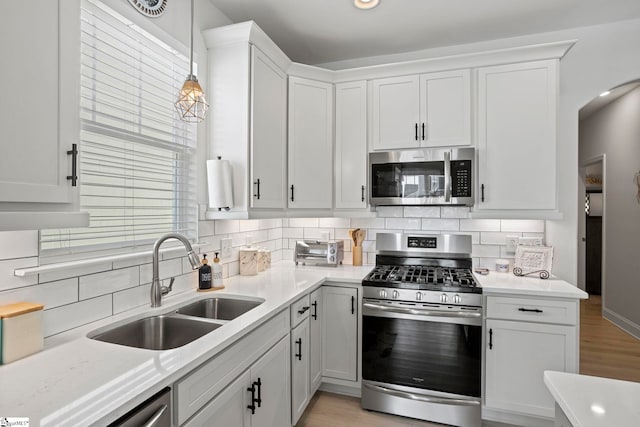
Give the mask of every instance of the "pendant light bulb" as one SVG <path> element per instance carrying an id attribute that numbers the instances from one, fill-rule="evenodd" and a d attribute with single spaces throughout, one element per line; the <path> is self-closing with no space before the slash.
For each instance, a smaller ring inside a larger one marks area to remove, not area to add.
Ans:
<path id="1" fill-rule="evenodd" d="M 199 84 L 197 79 L 193 72 L 193 56 L 194 0 L 191 0 L 190 44 L 190 55 L 189 59 L 190 67 L 190 72 L 185 81 L 180 91 L 178 99 L 175 104 L 175 108 L 183 121 L 191 123 L 196 123 L 204 120 L 209 107 L 204 92 Z"/>

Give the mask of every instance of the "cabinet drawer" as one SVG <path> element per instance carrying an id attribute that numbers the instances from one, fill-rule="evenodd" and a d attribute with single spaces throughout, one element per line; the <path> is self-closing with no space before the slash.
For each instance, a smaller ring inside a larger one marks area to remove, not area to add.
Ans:
<path id="1" fill-rule="evenodd" d="M 516 320 L 532 322 L 564 324 L 569 325 L 575 325 L 577 321 L 577 302 L 548 299 L 532 298 L 516 298 L 487 296 L 486 315 L 487 318 L 495 319 Z"/>
<path id="2" fill-rule="evenodd" d="M 308 318 L 309 314 L 310 306 L 310 300 L 308 294 L 295 302 L 290 306 L 291 312 L 291 326 L 292 328 L 299 324 L 304 319 Z"/>
<path id="3" fill-rule="evenodd" d="M 177 382 L 175 387 L 177 404 L 177 416 L 178 424 L 182 424 L 229 384 L 261 356 L 280 339 L 288 333 L 290 328 L 289 313 L 285 310 L 278 314 L 225 350 L 205 363 Z"/>

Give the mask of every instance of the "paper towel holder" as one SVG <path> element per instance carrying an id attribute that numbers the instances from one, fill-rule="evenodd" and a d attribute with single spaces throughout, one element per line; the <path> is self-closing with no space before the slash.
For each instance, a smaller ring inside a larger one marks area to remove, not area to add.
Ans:
<path id="1" fill-rule="evenodd" d="M 222 156 L 217 156 L 217 160 L 207 160 L 207 179 L 208 185 L 209 207 L 211 209 L 230 211 L 233 206 L 232 175 L 231 163 L 227 160 L 222 160 Z"/>

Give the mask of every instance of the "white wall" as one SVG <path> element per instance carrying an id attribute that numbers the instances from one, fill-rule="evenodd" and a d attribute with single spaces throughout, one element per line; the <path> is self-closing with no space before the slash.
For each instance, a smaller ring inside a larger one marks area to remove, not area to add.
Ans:
<path id="1" fill-rule="evenodd" d="M 604 270 L 603 305 L 604 314 L 616 324 L 640 337 L 640 312 L 637 307 L 640 300 L 640 266 L 636 260 L 640 250 L 640 202 L 636 199 L 637 187 L 634 182 L 634 175 L 640 172 L 640 87 L 621 97 L 580 123 L 580 160 L 583 162 L 601 154 L 606 154 L 606 175 L 604 181 L 604 192 L 606 200 L 606 214 L 603 225 L 605 260 Z"/>
<path id="2" fill-rule="evenodd" d="M 560 62 L 560 96 L 558 114 L 557 149 L 559 210 L 564 214 L 563 220 L 546 222 L 547 243 L 554 246 L 554 274 L 573 284 L 577 283 L 578 201 L 583 197 L 578 192 L 578 111 L 593 98 L 605 90 L 640 77 L 640 19 L 615 23 L 485 42 L 393 55 L 337 62 L 325 65 L 334 69 L 340 69 L 422 58 L 445 56 L 483 50 L 499 49 L 554 41 L 574 39 L 578 41 Z"/>

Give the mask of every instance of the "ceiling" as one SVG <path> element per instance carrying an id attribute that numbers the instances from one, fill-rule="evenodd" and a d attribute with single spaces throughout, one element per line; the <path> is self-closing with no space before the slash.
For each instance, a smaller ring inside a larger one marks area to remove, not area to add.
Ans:
<path id="1" fill-rule="evenodd" d="M 604 23 L 640 17 L 640 0 L 380 0 L 380 6 L 370 10 L 359 10 L 354 7 L 353 0 L 209 0 L 214 5 L 234 22 L 254 20 L 293 61 L 308 64 L 316 64 L 469 43 Z"/>
<path id="2" fill-rule="evenodd" d="M 579 112 L 579 119 L 583 120 L 589 117 L 594 113 L 598 111 L 624 95 L 639 87 L 640 87 L 640 81 L 633 81 L 616 87 L 609 90 L 609 94 L 605 96 L 598 96 L 585 105 Z"/>

